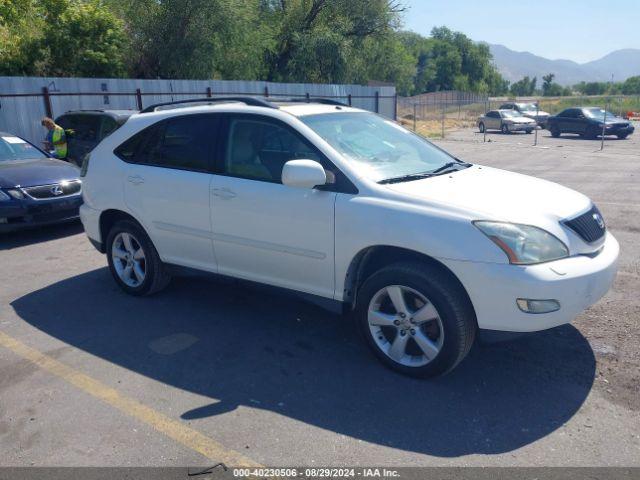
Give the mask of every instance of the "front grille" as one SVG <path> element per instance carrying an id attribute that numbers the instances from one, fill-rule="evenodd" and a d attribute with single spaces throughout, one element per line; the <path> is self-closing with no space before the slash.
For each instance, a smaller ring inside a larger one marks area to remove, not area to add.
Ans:
<path id="1" fill-rule="evenodd" d="M 596 206 L 594 205 L 589 211 L 573 219 L 564 221 L 564 224 L 575 232 L 584 240 L 589 243 L 592 243 L 602 238 L 607 230 L 602 216 Z"/>
<path id="2" fill-rule="evenodd" d="M 31 187 L 26 187 L 22 189 L 29 197 L 36 199 L 40 199 L 63 198 L 67 196 L 81 194 L 81 183 L 78 179 L 74 181 L 57 183 L 57 184 L 44 185 Z"/>

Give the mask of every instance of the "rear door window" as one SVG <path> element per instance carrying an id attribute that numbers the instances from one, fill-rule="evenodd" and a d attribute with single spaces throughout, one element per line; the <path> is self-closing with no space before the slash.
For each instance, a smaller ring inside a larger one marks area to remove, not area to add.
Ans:
<path id="1" fill-rule="evenodd" d="M 127 162 L 175 169 L 201 171 L 209 171 L 212 151 L 218 131 L 219 115 L 187 115 L 180 117 L 175 117 L 150 126 L 132 137 L 119 146 L 114 152 L 119 157 Z"/>

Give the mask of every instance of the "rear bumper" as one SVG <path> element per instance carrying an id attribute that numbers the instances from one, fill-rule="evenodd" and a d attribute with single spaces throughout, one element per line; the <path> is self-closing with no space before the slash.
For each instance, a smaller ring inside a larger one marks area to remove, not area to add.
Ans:
<path id="1" fill-rule="evenodd" d="M 456 274 L 468 292 L 476 313 L 479 328 L 483 329 L 513 332 L 526 332 L 542 330 L 571 322 L 577 315 L 604 296 L 610 288 L 616 276 L 619 251 L 618 241 L 608 232 L 602 249 L 595 257 L 580 255 L 538 265 L 526 266 L 444 260 L 442 261 Z M 515 303 L 518 298 L 545 300 L 552 299 L 560 302 L 560 309 L 554 312 L 537 314 L 522 312 Z"/>
<path id="2" fill-rule="evenodd" d="M 104 253 L 103 243 L 100 230 L 100 217 L 101 211 L 91 208 L 87 204 L 83 204 L 80 208 L 80 217 L 85 231 L 90 241 L 98 251 Z"/>
<path id="3" fill-rule="evenodd" d="M 23 229 L 43 226 L 77 220 L 79 217 L 79 208 L 82 203 L 82 195 L 75 195 L 70 197 L 46 200 L 35 200 L 27 199 L 9 202 L 5 205 L 0 205 L 0 232 L 9 232 Z"/>

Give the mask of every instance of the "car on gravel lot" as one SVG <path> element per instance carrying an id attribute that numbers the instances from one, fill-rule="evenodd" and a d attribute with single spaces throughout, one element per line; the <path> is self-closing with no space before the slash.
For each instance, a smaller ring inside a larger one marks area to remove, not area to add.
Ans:
<path id="1" fill-rule="evenodd" d="M 206 99 L 207 105 L 189 106 L 186 102 L 153 106 L 137 114 L 94 149 L 83 166 L 84 203 L 80 215 L 90 242 L 106 256 L 114 280 L 126 293 L 147 296 L 167 287 L 171 276 L 187 268 L 268 284 L 300 293 L 324 306 L 353 314 L 369 347 L 384 364 L 404 374 L 426 377 L 451 371 L 467 355 L 479 331 L 532 332 L 565 324 L 607 292 L 615 278 L 619 248 L 595 205 L 586 196 L 552 182 L 461 161 L 419 136 L 378 115 L 326 100 L 307 103 L 246 97 Z"/>
<path id="2" fill-rule="evenodd" d="M 520 113 L 524 116 L 535 120 L 537 124 L 541 126 L 541 128 L 546 128 L 547 121 L 550 114 L 539 109 L 539 106 L 534 103 L 518 102 L 509 102 L 500 106 L 500 110 L 514 110 Z"/>
<path id="3" fill-rule="evenodd" d="M 620 139 L 624 139 L 634 132 L 634 127 L 631 122 L 597 107 L 579 107 L 577 108 L 567 108 L 555 116 L 549 117 L 547 127 L 553 137 L 557 138 L 562 134 L 567 133 L 578 134 L 584 138 L 594 139 L 602 135 L 604 126 L 604 135 L 615 135 Z"/>
<path id="4" fill-rule="evenodd" d="M 523 131 L 529 134 L 535 129 L 537 125 L 535 120 L 524 116 L 515 110 L 493 110 L 479 117 L 478 124 L 479 131 L 482 133 L 489 130 L 500 130 L 504 135 L 518 131 Z"/>
<path id="5" fill-rule="evenodd" d="M 78 110 L 74 111 L 69 111 L 56 118 L 55 122 L 67 132 L 67 141 L 68 149 L 67 160 L 80 166 L 85 155 L 89 152 L 101 141 L 126 122 L 127 119 L 135 112 L 132 110 Z"/>
<path id="6" fill-rule="evenodd" d="M 10 133 L 0 132 L 0 233 L 24 228 L 77 220 L 79 216 L 79 208 L 82 202 L 80 172 L 78 168 L 64 161 L 53 158 L 26 140 Z"/>

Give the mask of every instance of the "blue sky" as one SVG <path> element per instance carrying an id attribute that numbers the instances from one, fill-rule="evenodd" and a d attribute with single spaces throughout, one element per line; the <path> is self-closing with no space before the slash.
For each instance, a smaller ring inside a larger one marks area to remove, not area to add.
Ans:
<path id="1" fill-rule="evenodd" d="M 464 33 L 472 39 L 505 45 L 512 50 L 529 52 L 552 59 L 570 59 L 581 63 L 597 59 L 614 50 L 625 48 L 640 48 L 640 0 L 483 0 L 399 0 L 410 9 L 404 15 L 404 28 L 427 36 L 432 27 L 444 25 Z"/>

